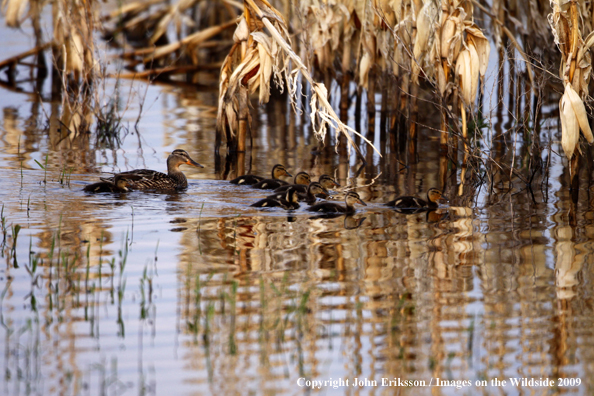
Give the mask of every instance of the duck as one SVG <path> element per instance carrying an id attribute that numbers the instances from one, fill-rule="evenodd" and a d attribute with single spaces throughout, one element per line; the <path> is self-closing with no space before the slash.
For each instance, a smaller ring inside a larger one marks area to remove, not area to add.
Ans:
<path id="1" fill-rule="evenodd" d="M 265 177 L 254 175 L 245 175 L 235 178 L 229 182 L 233 184 L 244 185 L 252 185 L 257 183 L 265 179 Z M 287 171 L 284 165 L 280 164 L 277 164 L 273 166 L 271 173 L 271 179 L 279 179 L 280 177 L 287 176 L 292 177 Z"/>
<path id="2" fill-rule="evenodd" d="M 300 206 L 297 195 L 297 191 L 293 189 L 290 189 L 285 192 L 284 197 L 279 198 L 275 197 L 268 197 L 258 201 L 250 206 L 253 207 L 281 207 L 287 210 L 294 210 L 299 208 Z"/>
<path id="3" fill-rule="evenodd" d="M 103 181 L 91 184 L 84 187 L 83 191 L 91 193 L 103 193 L 107 192 L 112 193 L 126 193 L 132 190 L 128 189 L 129 184 L 129 180 L 118 175 L 116 175 L 113 182 L 109 181 Z"/>
<path id="4" fill-rule="evenodd" d="M 180 165 L 190 165 L 195 167 L 204 168 L 204 166 L 193 160 L 185 150 L 180 149 L 176 149 L 167 157 L 167 174 L 158 171 L 146 169 L 138 169 L 119 173 L 110 178 L 102 178 L 103 181 L 114 183 L 116 177 L 127 181 L 127 187 L 132 190 L 147 190 L 172 191 L 185 189 L 188 185 L 186 176 L 179 169 Z"/>
<path id="5" fill-rule="evenodd" d="M 349 215 L 353 215 L 356 211 L 354 206 L 355 202 L 367 207 L 367 204 L 363 201 L 361 199 L 357 193 L 350 191 L 345 196 L 345 201 L 346 207 L 336 203 L 330 202 L 324 202 L 313 205 L 306 209 L 309 211 L 328 213 L 343 213 Z"/>
<path id="6" fill-rule="evenodd" d="M 301 184 L 308 185 L 310 181 L 310 175 L 306 172 L 299 172 L 294 178 L 294 183 L 289 185 L 289 183 L 279 179 L 266 179 L 259 182 L 251 186 L 254 188 L 261 189 L 275 189 L 283 185 L 288 185 L 292 186 Z"/>
<path id="7" fill-rule="evenodd" d="M 331 176 L 324 174 L 319 177 L 318 183 L 326 190 L 335 188 L 340 186 Z M 284 185 L 277 188 L 274 192 L 283 192 L 291 186 L 298 190 L 299 193 L 306 193 L 309 185 L 303 184 L 297 185 Z"/>
<path id="8" fill-rule="evenodd" d="M 427 192 L 427 201 L 413 196 L 405 196 L 399 197 L 393 200 L 386 203 L 385 205 L 393 207 L 397 209 L 403 209 L 419 211 L 426 210 L 434 209 L 438 207 L 439 201 L 447 199 L 443 195 L 441 191 L 435 188 L 430 188 Z"/>
<path id="9" fill-rule="evenodd" d="M 310 205 L 314 204 L 316 201 L 316 197 L 325 198 L 329 196 L 328 190 L 322 186 L 319 182 L 311 182 L 306 188 L 305 193 L 302 193 L 298 187 L 302 187 L 304 185 L 295 185 L 289 188 L 295 189 L 297 192 L 298 200 L 306 203 Z M 284 196 L 285 192 L 281 191 L 271 195 L 266 198 L 280 199 Z"/>

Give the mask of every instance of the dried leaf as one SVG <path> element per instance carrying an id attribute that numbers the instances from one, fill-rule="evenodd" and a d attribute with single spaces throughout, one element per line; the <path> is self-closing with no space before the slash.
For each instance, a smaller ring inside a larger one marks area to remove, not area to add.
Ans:
<path id="1" fill-rule="evenodd" d="M 249 31 L 245 17 L 242 16 L 242 17 L 234 33 L 233 38 L 234 42 L 236 42 L 247 41 L 249 37 Z"/>
<path id="2" fill-rule="evenodd" d="M 3 8 L 5 8 L 5 13 L 6 25 L 12 28 L 16 28 L 20 27 L 21 21 L 28 5 L 30 1 L 26 0 L 5 0 L 3 3 Z"/>
<path id="3" fill-rule="evenodd" d="M 470 42 L 468 47 L 469 51 L 470 59 L 470 75 L 471 91 L 470 89 L 471 101 L 468 103 L 472 108 L 475 102 L 478 89 L 479 75 L 480 65 L 479 56 L 477 52 L 473 42 Z"/>
<path id="4" fill-rule="evenodd" d="M 470 55 L 470 51 L 467 49 L 463 49 L 460 53 L 456 61 L 456 74 L 458 77 L 463 99 L 465 104 L 468 105 L 472 102 L 472 95 L 471 91 L 472 85 L 471 79 L 472 77 Z"/>
<path id="5" fill-rule="evenodd" d="M 594 138 L 589 124 L 586 110 L 584 104 L 582 100 L 574 89 L 571 84 L 567 83 L 565 86 L 565 90 L 564 97 L 567 95 L 580 128 L 583 134 L 587 141 L 591 144 L 594 142 Z"/>
<path id="6" fill-rule="evenodd" d="M 469 42 L 473 43 L 479 58 L 479 64 L 480 68 L 479 71 L 481 76 L 484 77 L 487 70 L 490 53 L 490 45 L 488 39 L 484 35 L 480 29 L 476 25 L 466 26 L 466 31 L 468 35 Z"/>
<path id="7" fill-rule="evenodd" d="M 568 95 L 564 94 L 561 99 L 559 104 L 561 124 L 562 124 L 562 139 L 561 141 L 563 149 L 569 161 L 572 157 L 579 140 L 579 124 L 572 107 Z"/>
<path id="8" fill-rule="evenodd" d="M 456 24 L 452 17 L 448 17 L 441 29 L 441 38 L 440 36 L 441 44 L 441 58 L 448 58 L 450 51 L 450 45 L 456 31 Z"/>
<path id="9" fill-rule="evenodd" d="M 424 66 L 424 55 L 430 51 L 430 41 L 435 33 L 435 23 L 438 19 L 438 10 L 433 1 L 428 1 L 419 12 L 416 24 L 417 30 L 413 51 L 414 60 L 413 63 L 413 80 L 416 84 L 420 72 L 420 68 Z"/>

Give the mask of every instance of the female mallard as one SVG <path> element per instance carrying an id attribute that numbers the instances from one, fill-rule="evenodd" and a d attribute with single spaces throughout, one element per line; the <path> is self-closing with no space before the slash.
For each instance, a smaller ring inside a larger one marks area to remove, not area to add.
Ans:
<path id="1" fill-rule="evenodd" d="M 354 214 L 356 211 L 354 205 L 356 203 L 367 206 L 361 199 L 357 193 L 350 191 L 345 196 L 345 201 L 346 207 L 341 206 L 340 204 L 329 202 L 325 202 L 319 203 L 309 207 L 307 210 L 316 212 L 331 213 L 344 213 L 348 215 Z"/>
<path id="2" fill-rule="evenodd" d="M 115 177 L 126 179 L 128 184 L 128 188 L 134 190 L 152 190 L 165 191 L 178 190 L 187 188 L 187 177 L 179 170 L 179 166 L 185 164 L 201 168 L 205 167 L 193 160 L 186 151 L 180 149 L 176 149 L 167 157 L 167 165 L 168 173 L 166 174 L 157 171 L 145 169 L 141 169 L 118 173 L 114 177 L 101 179 L 105 181 L 114 183 Z"/>
<path id="3" fill-rule="evenodd" d="M 322 186 L 319 182 L 311 182 L 307 187 L 306 192 L 302 193 L 297 187 L 301 187 L 303 185 L 295 185 L 289 188 L 293 189 L 297 191 L 298 200 L 306 203 L 310 205 L 314 204 L 316 201 L 316 197 L 320 197 L 325 198 L 329 196 L 328 190 Z M 274 194 L 267 197 L 267 198 L 278 199 L 282 198 L 286 192 L 278 192 Z"/>
<path id="4" fill-rule="evenodd" d="M 321 175 L 318 182 L 324 189 L 330 189 L 335 188 L 340 186 L 331 176 L 327 175 Z M 306 194 L 308 187 L 308 185 L 304 184 L 297 184 L 295 185 L 284 185 L 277 188 L 274 192 L 283 192 L 287 190 L 291 186 L 295 188 L 300 193 Z"/>
<path id="5" fill-rule="evenodd" d="M 235 178 L 229 182 L 233 184 L 244 185 L 252 185 L 266 179 L 264 177 L 253 175 L 245 175 Z M 273 179 L 278 179 L 284 176 L 293 176 L 289 174 L 284 166 L 280 164 L 277 164 L 273 166 L 271 174 Z"/>
<path id="6" fill-rule="evenodd" d="M 289 185 L 288 183 L 282 180 L 276 179 L 266 179 L 251 186 L 254 188 L 261 189 L 274 189 L 279 187 L 282 185 Z M 307 185 L 310 181 L 310 176 L 305 172 L 299 172 L 294 179 L 294 184 L 296 185 L 303 184 Z"/>
<path id="7" fill-rule="evenodd" d="M 129 181 L 125 178 L 119 176 L 121 175 L 116 175 L 113 182 L 109 181 L 103 181 L 91 184 L 84 187 L 83 191 L 91 193 L 102 193 L 106 192 L 115 193 L 125 193 L 130 191 L 129 187 Z"/>
<path id="8" fill-rule="evenodd" d="M 300 206 L 298 202 L 297 191 L 293 189 L 290 189 L 285 192 L 284 197 L 276 198 L 278 197 L 268 197 L 257 202 L 249 206 L 256 207 L 282 207 L 283 209 L 290 210 L 298 209 Z"/>
<path id="9" fill-rule="evenodd" d="M 443 196 L 441 191 L 435 188 L 430 188 L 427 193 L 427 201 L 416 197 L 410 196 L 405 196 L 399 197 L 385 204 L 388 206 L 391 206 L 397 209 L 424 210 L 434 209 L 438 207 L 438 202 L 445 199 Z"/>

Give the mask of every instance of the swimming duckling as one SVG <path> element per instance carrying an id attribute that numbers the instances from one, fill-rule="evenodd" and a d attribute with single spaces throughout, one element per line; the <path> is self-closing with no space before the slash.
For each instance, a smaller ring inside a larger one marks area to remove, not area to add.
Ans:
<path id="1" fill-rule="evenodd" d="M 288 189 L 284 196 L 280 198 L 274 198 L 268 197 L 258 201 L 250 206 L 255 207 L 282 207 L 283 209 L 290 210 L 298 209 L 300 206 L 298 202 L 297 191 L 292 189 Z"/>
<path id="2" fill-rule="evenodd" d="M 350 191 L 345 196 L 345 201 L 346 207 L 336 203 L 328 202 L 324 202 L 320 203 L 310 206 L 307 210 L 316 212 L 331 213 L 345 213 L 348 215 L 354 214 L 356 211 L 354 206 L 355 202 L 365 206 L 367 206 L 367 204 L 363 202 L 357 193 Z"/>
<path id="3" fill-rule="evenodd" d="M 318 182 L 323 188 L 328 189 L 332 189 L 340 186 L 331 176 L 327 175 L 321 175 Z M 307 191 L 308 185 L 302 184 L 298 184 L 296 185 L 284 185 L 277 188 L 274 192 L 283 192 L 287 190 L 291 186 L 297 189 L 298 193 L 306 193 Z"/>
<path id="4" fill-rule="evenodd" d="M 233 184 L 244 185 L 252 185 L 266 179 L 264 177 L 253 175 L 244 175 L 236 178 L 229 182 Z M 283 164 L 277 164 L 273 166 L 271 173 L 271 179 L 277 180 L 281 177 L 286 176 L 291 176 L 287 171 Z"/>
<path id="5" fill-rule="evenodd" d="M 283 180 L 276 179 L 272 180 L 270 179 L 266 179 L 251 186 L 254 188 L 261 189 L 274 189 L 279 187 L 282 185 L 291 185 Z M 299 172 L 294 179 L 294 185 L 305 184 L 305 185 L 309 184 L 310 180 L 310 175 L 306 172 Z"/>
<path id="6" fill-rule="evenodd" d="M 408 209 L 415 210 L 419 211 L 433 209 L 438 207 L 438 202 L 447 199 L 443 196 L 441 191 L 435 188 L 430 188 L 427 193 L 427 201 L 416 197 L 410 196 L 405 196 L 399 197 L 385 204 L 385 205 L 393 207 L 397 209 Z"/>
<path id="7" fill-rule="evenodd" d="M 311 182 L 307 187 L 306 193 L 301 193 L 297 187 L 301 187 L 301 185 L 296 185 L 292 188 L 299 192 L 297 194 L 299 201 L 304 202 L 310 205 L 314 204 L 316 201 L 316 197 L 325 198 L 329 196 L 328 190 L 322 186 L 319 182 Z M 280 199 L 284 196 L 285 192 L 278 192 L 267 197 L 268 198 Z"/>
<path id="8" fill-rule="evenodd" d="M 112 181 L 103 181 L 91 184 L 84 187 L 83 191 L 91 193 L 102 193 L 106 192 L 115 193 L 125 193 L 131 191 L 128 187 L 129 185 L 129 180 L 119 175 L 115 175 L 113 183 Z"/>

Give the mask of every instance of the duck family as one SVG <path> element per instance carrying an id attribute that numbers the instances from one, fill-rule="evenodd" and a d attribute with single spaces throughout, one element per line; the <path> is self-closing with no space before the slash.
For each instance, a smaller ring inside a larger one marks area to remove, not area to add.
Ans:
<path id="1" fill-rule="evenodd" d="M 229 182 L 238 185 L 248 185 L 257 189 L 263 189 L 274 190 L 274 193 L 256 202 L 250 206 L 259 208 L 278 207 L 287 210 L 294 210 L 300 208 L 300 201 L 310 205 L 307 210 L 313 212 L 328 214 L 342 214 L 351 215 L 356 212 L 355 204 L 368 206 L 355 191 L 348 191 L 344 196 L 344 206 L 338 203 L 325 201 L 317 202 L 318 197 L 324 199 L 330 196 L 329 190 L 341 187 L 331 176 L 325 174 L 320 176 L 317 182 L 313 181 L 308 173 L 303 171 L 296 174 L 292 184 L 280 178 L 292 176 L 283 164 L 275 164 L 272 169 L 270 178 L 253 175 L 242 175 Z M 89 193 L 126 193 L 133 190 L 156 191 L 166 192 L 183 190 L 188 187 L 187 178 L 180 169 L 181 164 L 201 168 L 205 167 L 193 160 L 185 150 L 176 149 L 167 157 L 167 173 L 146 169 L 139 169 L 118 173 L 108 178 L 101 178 L 102 181 L 85 186 L 82 190 Z M 412 196 L 401 196 L 384 204 L 399 211 L 407 213 L 432 210 L 438 208 L 439 204 L 447 200 L 443 195 L 441 191 L 435 188 L 430 188 L 427 192 L 427 200 Z"/>

